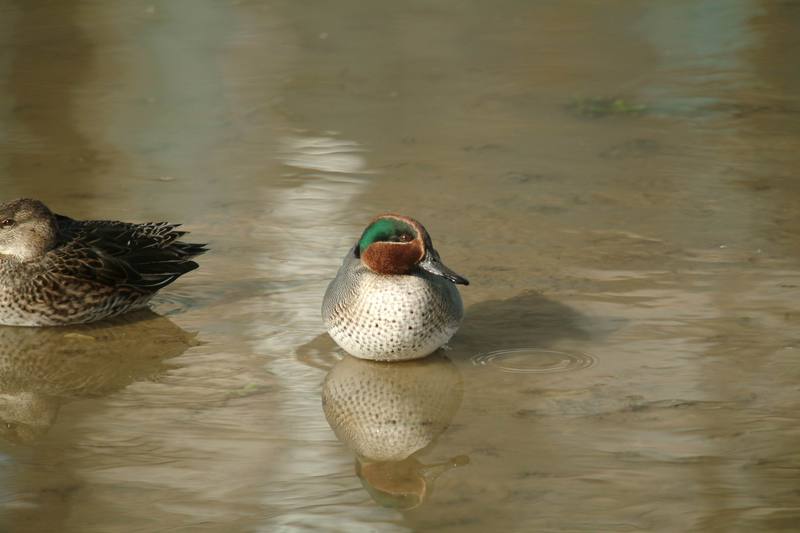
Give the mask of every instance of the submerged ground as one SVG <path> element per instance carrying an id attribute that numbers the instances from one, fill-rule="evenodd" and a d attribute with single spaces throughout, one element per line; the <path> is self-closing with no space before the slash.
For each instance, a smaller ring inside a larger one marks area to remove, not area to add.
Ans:
<path id="1" fill-rule="evenodd" d="M 0 332 L 0 529 L 13 532 L 256 531 L 790 531 L 800 523 L 800 264 L 800 72 L 796 67 L 800 2 L 723 0 L 653 2 L 338 2 L 172 1 L 117 3 L 86 1 L 3 2 L 0 6 L 0 185 L 3 199 L 32 195 L 71 217 L 178 221 L 212 248 L 198 269 L 158 297 L 153 314 L 99 328 L 53 331 L 3 328 Z M 447 264 L 473 282 L 462 290 L 468 316 L 448 351 L 424 363 L 387 369 L 341 357 L 324 333 L 318 312 L 324 288 L 369 217 L 389 209 L 421 219 Z M 365 382 L 372 392 L 344 419 L 321 401 Z M 371 433 L 394 393 L 402 404 L 389 418 L 409 433 Z"/>

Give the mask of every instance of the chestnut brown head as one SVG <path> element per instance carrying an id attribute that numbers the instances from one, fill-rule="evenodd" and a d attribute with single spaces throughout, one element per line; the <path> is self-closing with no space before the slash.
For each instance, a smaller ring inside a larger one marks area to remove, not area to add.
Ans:
<path id="1" fill-rule="evenodd" d="M 419 269 L 444 278 L 454 283 L 468 285 L 468 280 L 452 271 L 443 264 L 432 244 L 429 234 L 419 222 L 409 217 L 393 214 L 384 214 L 375 218 L 362 233 L 354 252 L 368 268 L 379 274 L 390 275 L 408 275 Z"/>

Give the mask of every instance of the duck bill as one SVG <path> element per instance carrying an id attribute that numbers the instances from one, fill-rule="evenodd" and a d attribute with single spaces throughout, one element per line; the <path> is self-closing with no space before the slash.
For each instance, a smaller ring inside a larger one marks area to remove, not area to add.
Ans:
<path id="1" fill-rule="evenodd" d="M 456 273 L 443 264 L 439 258 L 429 253 L 419 264 L 419 267 L 428 272 L 434 275 L 442 277 L 449 280 L 455 284 L 469 285 L 469 281 L 465 278 Z"/>

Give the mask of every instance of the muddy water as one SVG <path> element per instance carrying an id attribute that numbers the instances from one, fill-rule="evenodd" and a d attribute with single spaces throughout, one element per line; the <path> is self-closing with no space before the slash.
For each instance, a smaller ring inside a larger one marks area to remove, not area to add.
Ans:
<path id="1" fill-rule="evenodd" d="M 99 329 L 0 333 L 1 530 L 18 532 L 191 531 L 794 531 L 800 522 L 800 266 L 800 76 L 795 66 L 800 6 L 792 2 L 741 0 L 649 2 L 337 3 L 177 1 L 126 3 L 84 2 L 4 2 L 0 8 L 0 184 L 3 198 L 35 195 L 70 216 L 179 221 L 213 248 L 200 268 L 156 299 L 154 313 Z M 462 291 L 468 311 L 462 329 L 441 357 L 389 369 L 344 358 L 323 333 L 319 317 L 320 295 L 368 217 L 385 209 L 408 213 L 425 222 L 447 264 L 473 281 Z M 336 396 L 366 398 L 355 405 L 325 401 Z"/>

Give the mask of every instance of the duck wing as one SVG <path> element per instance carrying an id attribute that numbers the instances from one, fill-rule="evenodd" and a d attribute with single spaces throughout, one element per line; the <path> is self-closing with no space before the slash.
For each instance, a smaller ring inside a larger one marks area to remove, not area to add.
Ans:
<path id="1" fill-rule="evenodd" d="M 205 245 L 185 242 L 178 240 L 187 232 L 177 231 L 177 224 L 159 223 L 136 224 L 114 221 L 77 221 L 62 215 L 55 215 L 59 231 L 59 245 L 49 253 L 50 271 L 65 276 L 94 281 L 104 285 L 132 288 L 145 293 L 152 293 L 172 282 L 182 275 L 199 267 L 192 258 L 207 251 Z"/>

